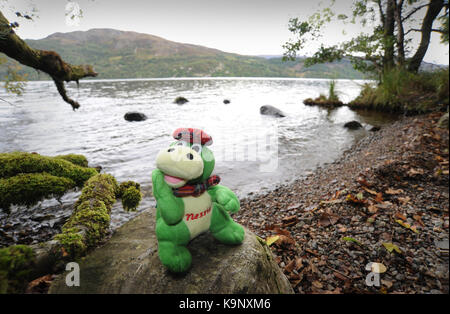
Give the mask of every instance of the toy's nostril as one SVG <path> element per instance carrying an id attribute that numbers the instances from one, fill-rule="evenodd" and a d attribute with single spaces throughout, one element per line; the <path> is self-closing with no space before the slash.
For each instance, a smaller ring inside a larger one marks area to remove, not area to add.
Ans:
<path id="1" fill-rule="evenodd" d="M 168 148 L 168 152 L 171 152 L 175 150 L 174 148 L 170 148 L 169 150 Z"/>
<path id="2" fill-rule="evenodd" d="M 193 160 L 194 158 L 193 154 L 189 153 L 188 152 L 187 157 L 188 159 Z"/>

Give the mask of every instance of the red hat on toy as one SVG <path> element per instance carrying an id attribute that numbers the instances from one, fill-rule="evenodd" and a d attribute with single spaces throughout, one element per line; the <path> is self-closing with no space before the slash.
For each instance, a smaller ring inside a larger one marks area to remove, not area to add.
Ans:
<path id="1" fill-rule="evenodd" d="M 212 144 L 212 137 L 210 136 L 205 132 L 199 129 L 193 128 L 179 128 L 174 131 L 173 135 L 174 139 L 183 141 L 188 142 L 191 144 L 199 144 L 208 146 Z"/>

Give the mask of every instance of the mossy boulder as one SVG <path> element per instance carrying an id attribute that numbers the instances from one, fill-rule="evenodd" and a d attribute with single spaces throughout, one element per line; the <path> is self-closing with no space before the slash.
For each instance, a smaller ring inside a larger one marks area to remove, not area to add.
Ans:
<path id="1" fill-rule="evenodd" d="M 10 153 L 0 153 L 0 208 L 8 212 L 12 204 L 30 206 L 35 204 L 39 201 L 49 197 L 59 197 L 69 190 L 76 187 L 80 187 L 91 177 L 98 173 L 96 169 L 87 167 L 87 159 L 81 155 L 72 154 L 53 157 L 43 156 L 35 153 L 17 152 Z"/>
<path id="2" fill-rule="evenodd" d="M 98 174 L 87 181 L 77 202 L 73 213 L 67 222 L 62 226 L 62 232 L 54 237 L 71 257 L 79 257 L 83 255 L 87 249 L 94 247 L 105 237 L 109 230 L 110 216 L 111 209 L 116 200 L 116 194 L 118 193 L 119 187 L 114 177 L 108 174 Z"/>
<path id="3" fill-rule="evenodd" d="M 35 259 L 35 257 L 32 249 L 25 245 L 16 245 L 0 249 L 0 294 L 9 293 L 20 293 L 24 291 L 28 280 L 31 279 L 32 269 Z"/>
<path id="4" fill-rule="evenodd" d="M 35 153 L 17 152 L 12 153 L 0 153 L 0 178 L 8 178 L 23 173 L 47 173 L 54 176 L 68 178 L 75 182 L 76 186 L 81 186 L 91 177 L 98 173 L 95 169 L 77 165 L 63 158 L 76 160 L 81 163 L 81 158 L 67 157 L 71 155 L 66 155 L 64 158 L 60 157 L 55 157 L 43 156 Z"/>
<path id="5" fill-rule="evenodd" d="M 80 286 L 68 287 L 65 283 L 65 272 L 57 277 L 53 282 L 48 293 L 294 293 L 289 282 L 273 259 L 270 249 L 250 231 L 246 229 L 244 242 L 237 246 L 229 246 L 218 243 L 208 232 L 194 239 L 188 246 L 193 258 L 192 268 L 186 273 L 175 275 L 171 273 L 161 264 L 157 252 L 157 241 L 155 233 L 155 210 L 146 210 L 137 217 L 118 229 L 106 244 L 93 251 L 80 262 Z"/>
<path id="6" fill-rule="evenodd" d="M 54 157 L 54 158 L 67 160 L 73 164 L 83 167 L 88 167 L 88 161 L 86 157 L 82 155 L 76 154 L 69 154 L 65 155 L 59 155 Z"/>
<path id="7" fill-rule="evenodd" d="M 30 173 L 26 174 L 20 174 L 7 178 L 0 178 L 0 208 L 4 209 L 8 213 L 12 204 L 30 206 L 35 204 L 45 198 L 54 197 L 61 197 L 68 190 L 75 187 L 76 185 L 74 181 L 70 179 L 56 176 L 46 173 Z"/>

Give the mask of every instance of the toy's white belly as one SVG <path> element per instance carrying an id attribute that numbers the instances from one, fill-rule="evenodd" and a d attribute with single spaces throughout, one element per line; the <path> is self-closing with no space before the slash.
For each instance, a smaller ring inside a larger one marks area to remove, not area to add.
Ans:
<path id="1" fill-rule="evenodd" d="M 184 203 L 185 210 L 185 214 L 183 219 L 190 232 L 190 238 L 192 239 L 198 235 L 208 230 L 210 226 L 212 210 L 212 204 L 210 195 L 205 191 L 201 196 L 197 197 L 189 196 L 182 198 Z"/>

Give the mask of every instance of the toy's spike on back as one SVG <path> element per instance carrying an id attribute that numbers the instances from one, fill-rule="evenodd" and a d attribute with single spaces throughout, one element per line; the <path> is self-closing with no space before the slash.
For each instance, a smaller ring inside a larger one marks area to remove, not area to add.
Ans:
<path id="1" fill-rule="evenodd" d="M 193 128 L 177 128 L 173 133 L 173 135 L 174 139 L 188 142 L 192 144 L 199 144 L 208 146 L 212 144 L 213 142 L 212 137 L 210 136 L 205 132 L 199 129 Z"/>

